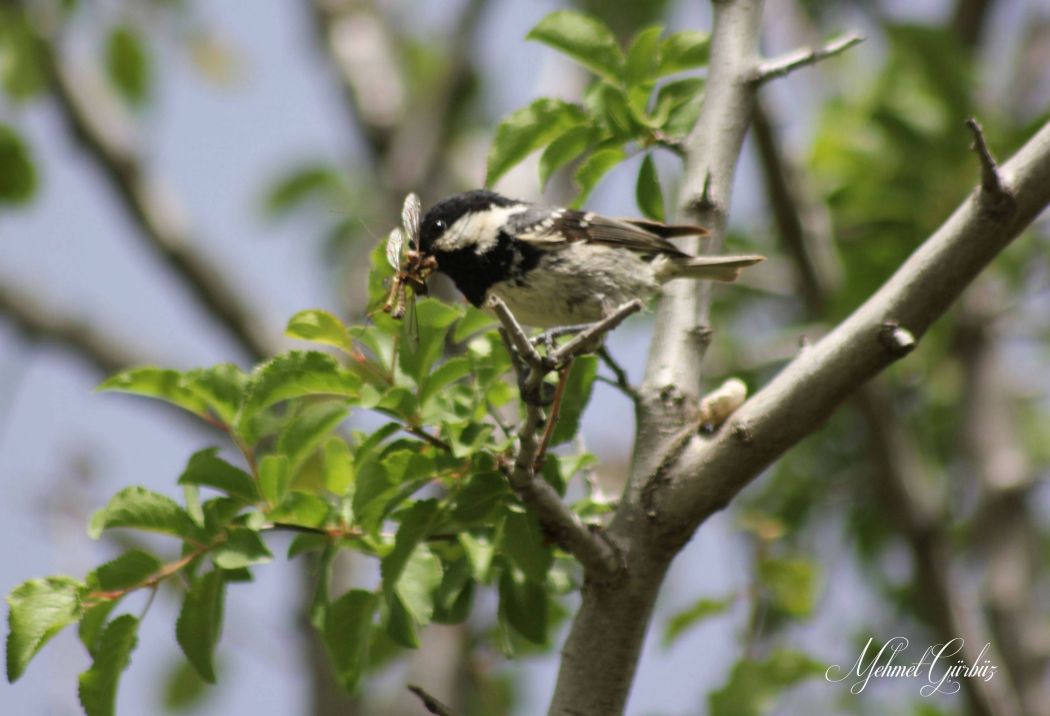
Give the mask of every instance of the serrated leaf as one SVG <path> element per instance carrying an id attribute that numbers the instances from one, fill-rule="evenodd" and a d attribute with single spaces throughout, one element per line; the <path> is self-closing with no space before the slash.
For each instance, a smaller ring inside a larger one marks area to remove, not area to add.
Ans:
<path id="1" fill-rule="evenodd" d="M 276 506 L 283 500 L 288 490 L 290 479 L 289 461 L 286 455 L 267 455 L 259 462 L 259 487 L 263 497 L 269 505 Z"/>
<path id="2" fill-rule="evenodd" d="M 353 457 L 345 440 L 338 437 L 331 437 L 324 445 L 324 481 L 325 489 L 338 496 L 347 496 L 354 481 L 354 468 Z"/>
<path id="3" fill-rule="evenodd" d="M 178 371 L 148 366 L 126 370 L 111 377 L 98 386 L 97 390 L 123 392 L 165 400 L 196 414 L 203 415 L 207 413 L 207 403 L 198 395 L 183 383 L 183 374 Z"/>
<path id="4" fill-rule="evenodd" d="M 259 411 L 278 402 L 308 395 L 330 395 L 354 398 L 359 394 L 360 378 L 344 369 L 328 354 L 312 351 L 293 351 L 266 362 L 253 371 L 244 402 L 238 418 L 238 425 L 243 428 Z"/>
<path id="5" fill-rule="evenodd" d="M 160 570 L 163 564 L 156 556 L 139 549 L 132 549 L 112 560 L 96 568 L 94 574 L 98 588 L 103 591 L 113 591 L 122 590 L 139 584 Z"/>
<path id="6" fill-rule="evenodd" d="M 264 564 L 272 561 L 273 555 L 266 546 L 258 532 L 250 529 L 236 528 L 231 530 L 225 542 L 212 553 L 213 562 L 218 567 L 225 570 L 236 570 L 259 564 Z"/>
<path id="7" fill-rule="evenodd" d="M 419 404 L 424 405 L 439 394 L 449 385 L 469 375 L 472 370 L 471 362 L 463 356 L 457 356 L 449 359 L 436 369 L 424 377 L 422 388 L 419 393 Z"/>
<path id="8" fill-rule="evenodd" d="M 622 80 L 624 61 L 623 54 L 613 32 L 597 18 L 574 11 L 564 10 L 551 13 L 541 20 L 527 35 L 527 39 L 540 41 L 564 53 L 609 82 L 618 83 Z"/>
<path id="9" fill-rule="evenodd" d="M 146 48 L 137 30 L 127 25 L 121 25 L 112 29 L 108 35 L 106 47 L 106 67 L 109 81 L 125 101 L 132 106 L 140 106 L 145 102 L 149 94 L 151 77 L 151 64 Z"/>
<path id="10" fill-rule="evenodd" d="M 188 371 L 182 376 L 181 384 L 185 389 L 205 402 L 226 425 L 232 425 L 239 409 L 248 380 L 247 374 L 234 364 L 226 363 L 207 368 Z"/>
<path id="11" fill-rule="evenodd" d="M 607 148 L 596 151 L 585 160 L 578 169 L 575 175 L 575 181 L 580 190 L 572 203 L 572 208 L 579 208 L 584 203 L 600 180 L 611 170 L 627 158 L 622 148 Z"/>
<path id="12" fill-rule="evenodd" d="M 293 473 L 328 436 L 330 432 L 346 419 L 350 407 L 344 401 L 324 401 L 306 407 L 285 427 L 278 439 L 277 449 L 287 455 Z"/>
<path id="13" fill-rule="evenodd" d="M 99 639 L 92 666 L 80 675 L 78 693 L 81 704 L 87 716 L 112 716 L 115 712 L 117 687 L 122 673 L 130 662 L 130 655 L 137 643 L 137 631 L 139 620 L 133 615 L 125 614 L 118 617 L 108 624 Z"/>
<path id="14" fill-rule="evenodd" d="M 298 312 L 290 319 L 284 334 L 289 337 L 333 346 L 339 348 L 347 353 L 352 353 L 354 349 L 349 331 L 344 323 L 330 312 L 319 309 L 311 309 Z"/>
<path id="15" fill-rule="evenodd" d="M 704 80 L 697 78 L 688 78 L 664 85 L 658 93 L 654 113 L 654 123 L 658 124 L 668 136 L 674 138 L 687 136 L 695 124 L 699 115 L 703 99 Z"/>
<path id="16" fill-rule="evenodd" d="M 501 475 L 494 473 L 472 474 L 465 485 L 455 494 L 452 518 L 458 522 L 466 524 L 485 521 L 495 508 L 503 502 L 509 494 Z"/>
<path id="17" fill-rule="evenodd" d="M 326 607 L 322 636 L 341 685 L 348 691 L 354 691 L 368 659 L 373 617 L 379 600 L 376 594 L 362 590 L 350 590 Z"/>
<path id="18" fill-rule="evenodd" d="M 469 615 L 476 583 L 472 578 L 471 566 L 469 560 L 464 557 L 451 563 L 445 570 L 433 599 L 434 611 L 432 618 L 434 622 L 444 624 L 455 624 L 462 623 Z"/>
<path id="19" fill-rule="evenodd" d="M 121 601 L 119 597 L 114 599 L 103 601 L 88 609 L 84 612 L 78 623 L 78 636 L 85 648 L 92 657 L 96 654 L 100 637 L 106 625 L 108 617 Z"/>
<path id="20" fill-rule="evenodd" d="M 494 547 L 485 536 L 476 536 L 468 532 L 460 532 L 458 536 L 459 542 L 463 547 L 471 566 L 473 578 L 479 582 L 487 582 L 495 551 Z"/>
<path id="21" fill-rule="evenodd" d="M 653 26 L 641 30 L 635 36 L 627 52 L 625 70 L 625 81 L 629 86 L 647 82 L 655 79 L 660 61 L 662 26 Z"/>
<path id="22" fill-rule="evenodd" d="M 185 510 L 170 498 L 140 486 L 132 486 L 119 491 L 105 507 L 95 513 L 89 527 L 89 535 L 95 539 L 106 529 L 122 527 L 158 532 L 186 539 L 196 540 L 202 537 L 200 529 Z"/>
<path id="23" fill-rule="evenodd" d="M 396 583 L 395 591 L 402 604 L 417 625 L 424 626 L 430 622 L 434 610 L 433 593 L 441 583 L 443 572 L 440 560 L 422 543 L 412 551 Z"/>
<path id="24" fill-rule="evenodd" d="M 504 119 L 498 127 L 487 160 L 486 186 L 491 186 L 508 171 L 529 155 L 552 141 L 571 127 L 586 121 L 586 115 L 581 107 L 559 100 L 542 97 L 526 107 L 516 111 Z"/>
<path id="25" fill-rule="evenodd" d="M 665 219 L 665 207 L 663 194 L 659 179 L 651 153 L 647 153 L 640 167 L 636 187 L 636 201 L 641 211 L 648 218 L 662 223 Z"/>
<path id="26" fill-rule="evenodd" d="M 422 385 L 433 365 L 442 355 L 449 326 L 461 316 L 461 310 L 444 302 L 432 299 L 424 299 L 416 302 L 416 317 L 419 333 L 414 349 L 410 349 L 405 341 L 398 355 L 399 366 L 403 372 L 414 380 L 417 385 Z"/>
<path id="27" fill-rule="evenodd" d="M 420 644 L 418 634 L 414 620 L 399 596 L 395 593 L 385 601 L 385 616 L 384 625 L 386 635 L 396 644 L 407 649 L 418 649 Z"/>
<path id="28" fill-rule="evenodd" d="M 539 174 L 541 188 L 546 186 L 550 178 L 554 172 L 581 156 L 589 147 L 597 141 L 600 134 L 599 130 L 587 125 L 579 125 L 570 128 L 549 144 L 541 156 L 539 163 Z"/>
<path id="29" fill-rule="evenodd" d="M 274 522 L 317 528 L 325 526 L 332 506 L 324 499 L 314 494 L 293 490 L 287 496 L 283 502 L 275 508 L 267 513 L 267 517 Z"/>
<path id="30" fill-rule="evenodd" d="M 503 550 L 530 580 L 538 584 L 544 584 L 553 559 L 552 549 L 547 545 L 538 521 L 531 513 L 512 511 L 507 514 L 504 525 Z"/>
<path id="31" fill-rule="evenodd" d="M 662 77 L 682 71 L 704 67 L 708 61 L 710 45 L 710 37 L 708 33 L 693 31 L 683 31 L 672 34 L 661 43 L 659 65 L 657 71 L 657 76 Z"/>
<path id="32" fill-rule="evenodd" d="M 0 204 L 22 204 L 30 200 L 35 193 L 37 185 L 37 173 L 27 145 L 19 134 L 11 126 L 0 123 Z"/>
<path id="33" fill-rule="evenodd" d="M 195 485 L 212 487 L 244 502 L 251 503 L 258 501 L 260 496 L 255 480 L 246 472 L 225 461 L 217 455 L 219 448 L 213 447 L 198 451 L 192 456 L 178 481 L 180 485 Z"/>
<path id="34" fill-rule="evenodd" d="M 381 561 L 381 573 L 384 590 L 388 594 L 393 591 L 401 574 L 413 551 L 430 529 L 438 513 L 438 502 L 432 498 L 416 502 L 401 514 L 401 523 L 395 536 L 394 547 Z"/>
<path id="35" fill-rule="evenodd" d="M 543 586 L 527 579 L 522 575 L 516 574 L 509 567 L 504 569 L 499 582 L 499 595 L 500 599 L 499 610 L 500 617 L 504 620 L 526 639 L 537 644 L 545 644 L 547 634 L 548 602 L 546 591 Z"/>
<path id="36" fill-rule="evenodd" d="M 738 662 L 734 667 L 725 686 L 708 695 L 709 715 L 714 716 L 761 716 L 768 711 L 782 690 L 808 678 L 823 674 L 826 667 L 803 653 L 791 650 L 779 649 L 763 660 L 747 660 Z"/>
<path id="37" fill-rule="evenodd" d="M 598 357 L 588 354 L 574 360 L 566 381 L 558 422 L 552 435 L 551 444 L 556 445 L 572 440 L 578 432 L 582 414 L 590 399 L 594 382 L 598 371 Z"/>
<path id="38" fill-rule="evenodd" d="M 46 642 L 65 627 L 79 618 L 82 612 L 81 600 L 84 584 L 74 578 L 57 576 L 46 578 L 29 580 L 15 587 L 8 595 L 6 600 L 9 606 L 6 667 L 8 681 L 13 682 L 23 674 L 29 662 Z"/>
<path id="39" fill-rule="evenodd" d="M 733 605 L 734 597 L 730 596 L 721 599 L 701 598 L 690 607 L 673 615 L 666 623 L 663 636 L 663 644 L 666 648 L 671 645 L 684 633 L 699 622 L 709 617 L 724 613 Z"/>
<path id="40" fill-rule="evenodd" d="M 464 315 L 456 324 L 452 336 L 452 340 L 457 343 L 461 343 L 465 341 L 477 332 L 490 327 L 495 323 L 492 315 L 482 310 L 468 306 Z"/>
<path id="41" fill-rule="evenodd" d="M 221 634 L 222 628 L 225 593 L 225 582 L 223 574 L 220 570 L 214 570 L 196 578 L 185 596 L 176 625 L 176 638 L 187 659 L 201 677 L 208 683 L 215 683 L 215 675 L 213 661 L 216 644 Z"/>

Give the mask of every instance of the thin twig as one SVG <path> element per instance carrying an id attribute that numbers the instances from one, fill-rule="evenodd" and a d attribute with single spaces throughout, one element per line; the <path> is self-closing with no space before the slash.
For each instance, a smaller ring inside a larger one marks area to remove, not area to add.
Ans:
<path id="1" fill-rule="evenodd" d="M 407 688 L 410 692 L 417 696 L 429 713 L 439 716 L 455 716 L 454 712 L 447 706 L 424 690 L 423 688 L 417 685 L 408 685 Z"/>
<path id="2" fill-rule="evenodd" d="M 864 37 L 855 33 L 849 33 L 833 40 L 820 48 L 799 49 L 760 63 L 756 69 L 752 80 L 755 84 L 760 84 L 772 79 L 782 77 L 798 69 L 814 64 L 819 61 L 839 54 L 863 41 Z"/>
<path id="3" fill-rule="evenodd" d="M 981 126 L 974 116 L 966 119 L 966 124 L 974 136 L 974 141 L 972 148 L 978 155 L 981 166 L 981 192 L 986 201 L 989 210 L 1001 218 L 1007 216 L 1013 211 L 1015 204 L 1014 196 L 1004 181 L 996 161 L 989 148 Z"/>
<path id="4" fill-rule="evenodd" d="M 538 450 L 533 463 L 533 471 L 537 472 L 541 470 L 551 438 L 557 423 L 567 381 L 567 377 L 571 366 L 567 365 L 560 369 L 558 382 Z"/>
<path id="5" fill-rule="evenodd" d="M 601 376 L 597 378 L 617 388 L 627 396 L 636 406 L 641 398 L 636 387 L 630 383 L 627 373 L 612 356 L 604 345 L 597 350 L 597 355 L 615 376 L 615 380 L 610 380 Z"/>

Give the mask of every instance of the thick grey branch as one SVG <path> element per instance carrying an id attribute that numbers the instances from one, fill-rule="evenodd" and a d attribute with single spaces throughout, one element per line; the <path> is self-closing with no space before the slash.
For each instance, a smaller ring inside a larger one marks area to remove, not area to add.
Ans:
<path id="1" fill-rule="evenodd" d="M 119 132 L 116 122 L 104 111 L 105 105 L 86 96 L 84 83 L 78 80 L 73 69 L 64 63 L 54 39 L 41 33 L 38 37 L 38 44 L 53 94 L 64 119 L 86 153 L 102 171 L 125 209 L 140 229 L 135 233 L 151 251 L 174 271 L 191 291 L 202 308 L 215 318 L 253 359 L 260 359 L 273 353 L 274 347 L 264 336 L 255 316 L 244 300 L 230 289 L 221 270 L 196 251 L 194 241 L 182 215 L 155 177 L 150 176 L 128 138 Z"/>
<path id="2" fill-rule="evenodd" d="M 1007 215 L 992 215 L 982 209 L 981 191 L 972 193 L 936 233 L 925 242 L 877 292 L 834 331 L 804 353 L 734 414 L 731 429 L 721 431 L 710 440 L 696 439 L 685 453 L 673 474 L 674 498 L 660 502 L 661 511 L 690 533 L 703 519 L 723 506 L 777 456 L 820 426 L 839 404 L 898 356 L 881 345 L 878 337 L 887 321 L 892 321 L 918 339 L 990 261 L 1012 241 L 1050 202 L 1050 123 L 1042 128 L 1000 171 L 1005 185 L 1015 198 L 1014 209 Z M 741 433 L 750 437 L 746 442 L 737 438 Z"/>
<path id="3" fill-rule="evenodd" d="M 998 166 L 988 146 L 981 126 L 974 117 L 967 119 L 966 124 L 973 134 L 974 140 L 972 147 L 977 154 L 981 165 L 981 182 L 982 194 L 990 211 L 997 213 L 1009 213 L 1013 207 L 1014 197 L 1004 183 Z"/>
<path id="4" fill-rule="evenodd" d="M 863 41 L 864 37 L 858 34 L 850 33 L 835 39 L 820 48 L 800 49 L 760 63 L 755 69 L 752 81 L 759 84 L 775 78 L 782 77 L 796 70 L 816 63 L 822 60 L 839 54 Z"/>

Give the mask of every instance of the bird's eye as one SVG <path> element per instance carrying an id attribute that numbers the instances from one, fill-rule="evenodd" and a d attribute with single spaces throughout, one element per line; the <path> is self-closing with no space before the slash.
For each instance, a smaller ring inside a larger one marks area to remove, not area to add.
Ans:
<path id="1" fill-rule="evenodd" d="M 440 219 L 435 221 L 435 228 L 439 231 L 444 231 L 447 227 L 446 221 Z"/>

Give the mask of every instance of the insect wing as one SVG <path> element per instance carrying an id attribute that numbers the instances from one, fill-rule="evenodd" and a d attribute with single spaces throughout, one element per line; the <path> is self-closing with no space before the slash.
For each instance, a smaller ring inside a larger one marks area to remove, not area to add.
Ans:
<path id="1" fill-rule="evenodd" d="M 405 349 L 415 352 L 419 348 L 420 331 L 418 314 L 416 308 L 416 297 L 414 291 L 406 288 L 405 292 L 406 310 L 406 317 L 404 322 L 405 338 Z"/>
<path id="2" fill-rule="evenodd" d="M 401 229 L 395 228 L 390 232 L 386 246 L 386 258 L 389 264 L 396 270 L 400 270 L 401 266 L 401 258 L 404 241 L 404 234 Z"/>
<path id="3" fill-rule="evenodd" d="M 408 241 L 409 247 L 413 249 L 418 249 L 419 245 L 419 239 L 422 211 L 420 199 L 415 193 L 409 193 L 406 197 L 403 205 L 402 214 L 402 222 L 404 231 Z"/>

